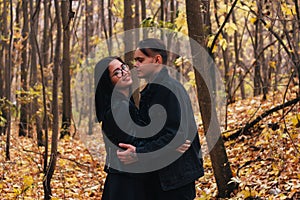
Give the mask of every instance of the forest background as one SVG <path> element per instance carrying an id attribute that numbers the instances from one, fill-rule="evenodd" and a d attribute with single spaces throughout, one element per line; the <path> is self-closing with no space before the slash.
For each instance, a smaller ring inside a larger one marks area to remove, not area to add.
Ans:
<path id="1" fill-rule="evenodd" d="M 232 199 L 297 199 L 300 195 L 299 137 L 300 123 L 300 86 L 300 17 L 299 0 L 210 0 L 156 0 L 152 1 L 140 0 L 66 0 L 56 1 L 0 0 L 0 84 L 0 199 L 99 199 L 102 193 L 104 180 L 106 175 L 103 171 L 105 155 L 99 124 L 95 122 L 93 106 L 93 68 L 102 52 L 112 53 L 112 45 L 116 45 L 121 52 L 131 49 L 143 38 L 153 36 L 162 36 L 154 30 L 167 29 L 170 33 L 170 38 L 163 38 L 168 46 L 172 45 L 181 50 L 179 34 L 186 35 L 200 44 L 212 58 L 221 76 L 224 87 L 223 94 L 226 98 L 224 106 L 207 110 L 205 105 L 215 105 L 207 98 L 209 94 L 203 85 L 209 88 L 191 63 L 196 63 L 196 58 L 174 55 L 170 56 L 169 62 L 187 81 L 183 84 L 190 93 L 194 108 L 204 153 L 205 176 L 197 180 L 197 199 L 227 198 Z M 207 136 L 211 119 L 219 124 L 215 132 L 222 135 L 214 147 L 210 146 L 210 140 Z M 130 40 L 123 41 L 119 33 L 131 33 Z M 123 56 L 128 63 L 132 65 L 132 52 Z M 129 30 L 143 27 L 148 28 L 133 34 Z M 210 70 L 204 66 L 201 72 L 206 73 Z M 183 54 L 188 50 L 182 47 Z"/>

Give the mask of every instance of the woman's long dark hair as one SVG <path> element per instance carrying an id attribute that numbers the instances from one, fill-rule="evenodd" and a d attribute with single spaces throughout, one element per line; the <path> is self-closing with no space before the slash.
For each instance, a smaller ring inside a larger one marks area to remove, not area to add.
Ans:
<path id="1" fill-rule="evenodd" d="M 122 59 L 120 57 L 112 56 L 110 57 L 106 57 L 100 60 L 96 65 L 94 71 L 94 75 L 95 95 L 95 104 L 96 114 L 98 122 L 101 122 L 106 112 L 110 107 L 111 102 L 111 98 L 114 86 L 111 81 L 108 68 L 110 62 L 116 59 L 123 63 L 124 63 Z"/>

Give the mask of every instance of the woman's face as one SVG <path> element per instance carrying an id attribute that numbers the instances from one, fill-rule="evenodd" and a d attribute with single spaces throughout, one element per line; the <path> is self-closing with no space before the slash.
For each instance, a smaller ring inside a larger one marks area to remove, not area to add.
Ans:
<path id="1" fill-rule="evenodd" d="M 132 84 L 131 71 L 130 73 L 129 66 L 123 63 L 116 59 L 115 59 L 110 62 L 108 67 L 109 73 L 109 75 L 111 79 L 112 84 L 115 85 L 116 88 L 119 89 L 129 88 Z"/>

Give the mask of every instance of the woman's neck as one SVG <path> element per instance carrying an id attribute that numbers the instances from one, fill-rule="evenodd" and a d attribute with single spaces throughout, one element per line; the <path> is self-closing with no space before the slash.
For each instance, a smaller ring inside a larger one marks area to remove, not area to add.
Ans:
<path id="1" fill-rule="evenodd" d="M 129 97 L 129 89 L 127 88 L 122 88 L 124 89 L 119 89 L 119 92 L 123 94 L 124 96 Z"/>

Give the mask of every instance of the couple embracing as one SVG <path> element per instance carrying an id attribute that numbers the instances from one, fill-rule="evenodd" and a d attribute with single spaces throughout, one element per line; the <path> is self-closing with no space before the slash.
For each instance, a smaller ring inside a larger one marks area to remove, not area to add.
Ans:
<path id="1" fill-rule="evenodd" d="M 102 123 L 102 130 L 107 154 L 105 168 L 107 175 L 102 196 L 102 200 L 118 200 L 122 199 L 135 200 L 192 200 L 196 197 L 195 181 L 204 174 L 200 143 L 191 103 L 188 95 L 182 84 L 169 76 L 166 66 L 168 54 L 163 41 L 153 38 L 149 38 L 139 42 L 134 54 L 134 65 L 138 78 L 145 79 L 147 83 L 140 95 L 140 101 L 138 109 L 131 95 L 132 77 L 128 66 L 120 57 L 106 57 L 99 61 L 95 68 L 95 103 L 97 119 Z"/>

